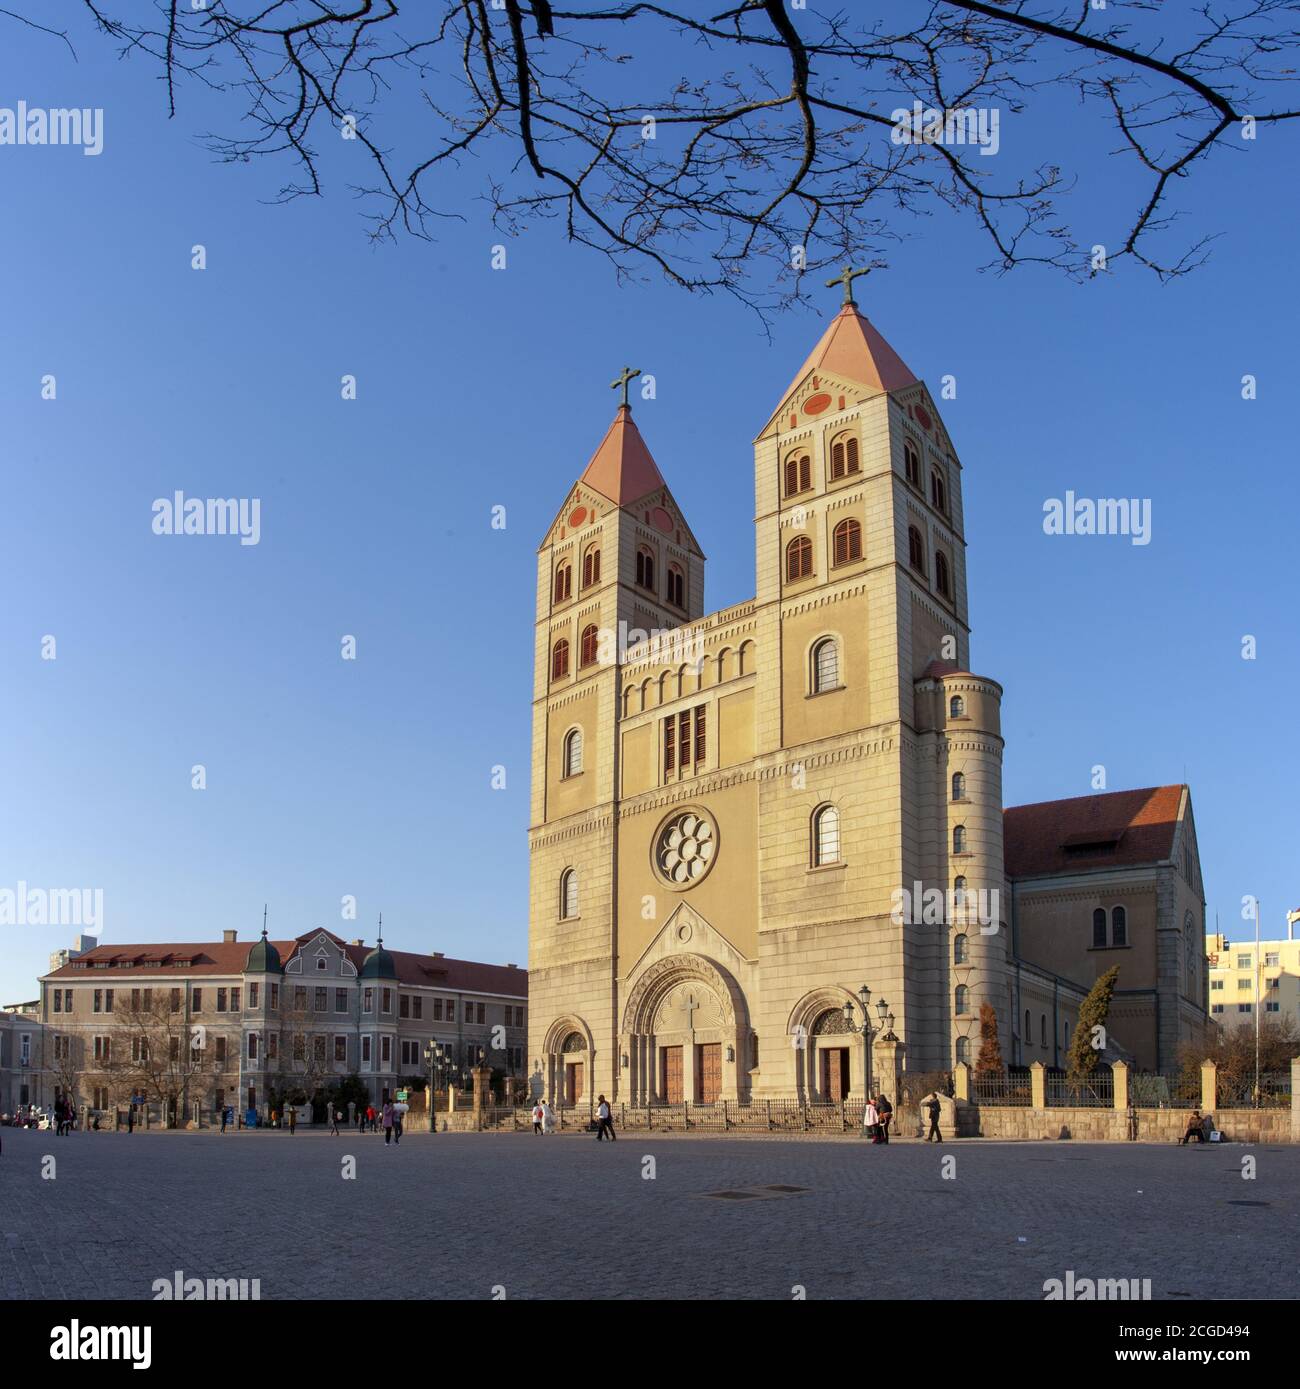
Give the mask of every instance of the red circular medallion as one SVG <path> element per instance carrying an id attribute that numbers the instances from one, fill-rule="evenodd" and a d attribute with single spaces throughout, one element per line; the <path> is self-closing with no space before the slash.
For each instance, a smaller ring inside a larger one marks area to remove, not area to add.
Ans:
<path id="1" fill-rule="evenodd" d="M 931 418 L 923 405 L 917 404 L 914 408 L 914 415 L 917 421 L 927 432 L 931 430 L 932 424 Z"/>
<path id="2" fill-rule="evenodd" d="M 654 507 L 651 512 L 650 518 L 655 527 L 665 534 L 671 533 L 674 528 L 674 523 L 670 514 L 663 507 Z"/>
<path id="3" fill-rule="evenodd" d="M 586 507 L 580 506 L 574 509 L 570 514 L 568 520 L 569 527 L 575 529 L 581 527 L 587 519 L 588 513 Z"/>
<path id="4" fill-rule="evenodd" d="M 829 394 L 822 392 L 809 397 L 803 405 L 803 412 L 808 415 L 817 415 L 829 408 L 832 402 L 832 398 Z"/>

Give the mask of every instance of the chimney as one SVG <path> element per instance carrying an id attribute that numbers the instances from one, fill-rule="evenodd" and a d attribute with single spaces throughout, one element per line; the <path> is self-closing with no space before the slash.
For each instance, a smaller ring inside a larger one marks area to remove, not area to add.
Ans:
<path id="1" fill-rule="evenodd" d="M 237 931 L 234 929 L 225 929 L 223 932 L 223 943 L 234 943 L 237 939 Z"/>
<path id="2" fill-rule="evenodd" d="M 349 946 L 361 947 L 365 944 L 363 938 L 357 938 L 348 942 Z"/>
<path id="3" fill-rule="evenodd" d="M 512 962 L 508 963 L 504 966 L 508 969 L 515 969 L 519 967 L 516 964 Z"/>
<path id="4" fill-rule="evenodd" d="M 436 951 L 432 953 L 432 958 L 438 959 L 445 958 L 444 952 Z"/>

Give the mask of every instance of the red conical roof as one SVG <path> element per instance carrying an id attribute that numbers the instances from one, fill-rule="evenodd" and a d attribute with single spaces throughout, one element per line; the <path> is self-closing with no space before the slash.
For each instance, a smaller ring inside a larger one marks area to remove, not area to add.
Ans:
<path id="1" fill-rule="evenodd" d="M 632 418 L 630 407 L 620 406 L 613 422 L 579 480 L 620 506 L 629 505 L 651 492 L 665 487 L 664 480 Z"/>
<path id="2" fill-rule="evenodd" d="M 842 307 L 825 331 L 782 398 L 789 396 L 810 372 L 825 372 L 881 391 L 891 391 L 915 384 L 918 380 L 894 350 L 853 304 Z"/>

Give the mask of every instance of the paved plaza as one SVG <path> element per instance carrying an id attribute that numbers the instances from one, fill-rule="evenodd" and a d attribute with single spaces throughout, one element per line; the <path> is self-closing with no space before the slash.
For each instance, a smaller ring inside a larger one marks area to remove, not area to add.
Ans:
<path id="1" fill-rule="evenodd" d="M 611 1146 L 582 1135 L 410 1134 L 394 1149 L 374 1135 L 258 1132 L 53 1135 L 5 1128 L 0 1163 L 0 1221 L 5 1239 L 0 1298 L 151 1298 L 153 1280 L 172 1276 L 259 1279 L 262 1299 L 374 1298 L 509 1298 L 728 1299 L 844 1298 L 1039 1299 L 1049 1278 L 1151 1278 L 1154 1298 L 1293 1297 L 1300 1237 L 1300 1147 L 1205 1147 L 968 1141 L 876 1147 L 854 1140 L 755 1140 L 628 1134 Z M 1258 1162 L 1255 1180 L 1242 1180 L 1242 1158 Z M 345 1154 L 356 1158 L 356 1180 L 343 1180 Z M 41 1177 L 46 1154 L 57 1159 L 53 1181 Z M 943 1177 L 944 1160 L 955 1159 L 955 1178 Z"/>

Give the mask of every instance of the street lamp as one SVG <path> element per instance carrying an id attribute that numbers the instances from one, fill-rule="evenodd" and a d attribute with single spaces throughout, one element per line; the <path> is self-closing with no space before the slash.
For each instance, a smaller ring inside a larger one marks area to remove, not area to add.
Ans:
<path id="1" fill-rule="evenodd" d="M 437 1090 L 442 1080 L 450 1068 L 450 1061 L 439 1045 L 432 1040 L 427 1044 L 424 1054 L 424 1059 L 430 1070 L 429 1112 L 431 1133 L 436 1133 L 437 1129 L 436 1125 L 435 1098 Z"/>
<path id="2" fill-rule="evenodd" d="M 860 1025 L 855 1022 L 854 1000 L 846 999 L 843 1010 L 845 1022 L 849 1031 L 858 1032 L 864 1037 L 866 1054 L 866 1090 L 868 1101 L 873 1097 L 872 1054 L 872 1043 L 874 1036 L 882 1030 L 892 1033 L 894 1018 L 885 999 L 877 1000 L 877 1022 L 873 1025 L 870 1009 L 871 991 L 865 983 L 858 991 L 857 997 L 864 1019 Z"/>

